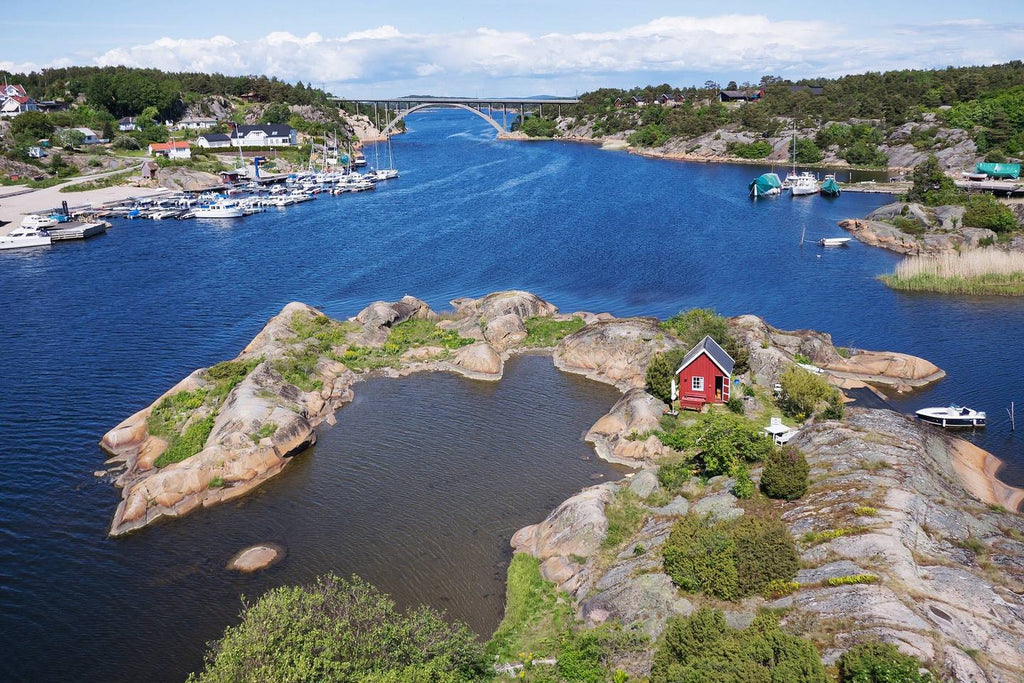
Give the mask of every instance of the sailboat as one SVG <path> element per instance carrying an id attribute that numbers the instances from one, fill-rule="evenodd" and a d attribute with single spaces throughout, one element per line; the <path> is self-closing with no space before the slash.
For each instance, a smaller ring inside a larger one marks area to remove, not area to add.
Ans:
<path id="1" fill-rule="evenodd" d="M 806 171 L 798 174 L 796 168 L 796 144 L 797 136 L 796 125 L 794 121 L 793 129 L 792 150 L 792 170 L 783 184 L 783 188 L 788 188 L 793 196 L 800 196 L 804 195 L 817 194 L 820 189 L 817 178 L 811 173 Z"/>
<path id="2" fill-rule="evenodd" d="M 378 168 L 368 174 L 375 181 L 380 181 L 394 179 L 399 177 L 399 173 L 393 166 L 393 155 L 390 138 L 390 134 L 387 137 L 387 144 L 389 165 L 387 169 L 382 169 Z M 375 153 L 378 153 L 379 143 L 375 147 Z M 379 166 L 379 153 L 377 158 Z"/>
<path id="3" fill-rule="evenodd" d="M 776 173 L 764 173 L 749 184 L 749 193 L 751 197 L 775 196 L 781 194 L 782 182 Z"/>

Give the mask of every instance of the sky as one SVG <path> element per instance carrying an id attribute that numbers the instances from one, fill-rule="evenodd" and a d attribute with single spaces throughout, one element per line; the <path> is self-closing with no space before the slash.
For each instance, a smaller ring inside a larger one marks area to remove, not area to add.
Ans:
<path id="1" fill-rule="evenodd" d="M 716 81 L 758 82 L 765 73 L 795 79 L 902 68 L 924 68 L 995 63 L 1024 58 L 1024 0 L 985 3 L 947 0 L 860 0 L 856 3 L 779 0 L 770 3 L 729 0 L 706 2 L 655 0 L 586 1 L 518 0 L 459 2 L 337 0 L 201 2 L 182 0 L 166 5 L 123 0 L 14 0 L 0 12 L 0 69 L 19 72 L 66 65 L 121 65 L 231 74 L 264 74 L 292 82 L 303 80 L 345 97 L 396 97 L 404 95 L 492 96 L 573 95 L 597 88 L 667 83 L 680 86 Z"/>

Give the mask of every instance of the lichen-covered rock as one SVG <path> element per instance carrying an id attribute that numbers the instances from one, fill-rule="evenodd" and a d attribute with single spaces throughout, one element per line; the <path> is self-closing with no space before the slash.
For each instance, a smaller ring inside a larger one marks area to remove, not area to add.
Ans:
<path id="1" fill-rule="evenodd" d="M 556 314 L 558 309 L 552 304 L 529 292 L 514 290 L 493 293 L 478 299 L 464 298 L 456 299 L 451 302 L 459 316 L 482 320 L 488 324 L 497 318 L 507 315 L 513 315 L 522 320 L 532 317 L 543 316 L 550 316 Z"/>
<path id="2" fill-rule="evenodd" d="M 585 490 L 565 501 L 554 510 L 543 522 L 520 529 L 512 538 L 511 545 L 516 551 L 525 552 L 542 560 L 557 556 L 568 557 L 589 557 L 598 551 L 607 532 L 608 524 L 604 511 L 606 505 L 611 500 L 617 485 L 606 483 Z"/>
<path id="3" fill-rule="evenodd" d="M 648 497 L 660 488 L 657 476 L 657 471 L 653 469 L 645 469 L 635 475 L 630 479 L 628 489 L 639 498 L 643 499 Z"/>
<path id="4" fill-rule="evenodd" d="M 372 303 L 357 314 L 354 320 L 362 326 L 368 342 L 375 341 L 382 343 L 387 338 L 390 328 L 395 325 L 413 318 L 431 318 L 435 316 L 428 305 L 420 299 L 407 295 L 397 302 L 388 302 L 380 301 Z"/>
<path id="5" fill-rule="evenodd" d="M 484 331 L 484 337 L 497 351 L 502 352 L 510 347 L 523 341 L 527 336 L 527 331 L 522 317 L 514 313 L 509 313 L 495 317 L 488 322 Z"/>

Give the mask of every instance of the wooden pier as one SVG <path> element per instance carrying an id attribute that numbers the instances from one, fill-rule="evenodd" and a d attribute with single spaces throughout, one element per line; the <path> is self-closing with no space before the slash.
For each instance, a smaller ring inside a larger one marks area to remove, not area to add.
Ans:
<path id="1" fill-rule="evenodd" d="M 73 222 L 61 224 L 46 231 L 50 234 L 52 242 L 67 240 L 86 239 L 101 234 L 105 233 L 110 225 L 104 221 L 96 221 L 83 223 L 77 222 Z"/>

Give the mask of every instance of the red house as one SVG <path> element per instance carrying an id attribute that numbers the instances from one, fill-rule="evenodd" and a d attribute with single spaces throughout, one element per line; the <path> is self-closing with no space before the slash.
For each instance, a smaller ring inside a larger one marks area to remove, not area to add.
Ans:
<path id="1" fill-rule="evenodd" d="M 706 337 L 688 352 L 676 373 L 680 408 L 685 409 L 701 410 L 708 403 L 726 403 L 730 396 L 731 373 L 734 367 L 734 360 L 710 336 Z"/>

